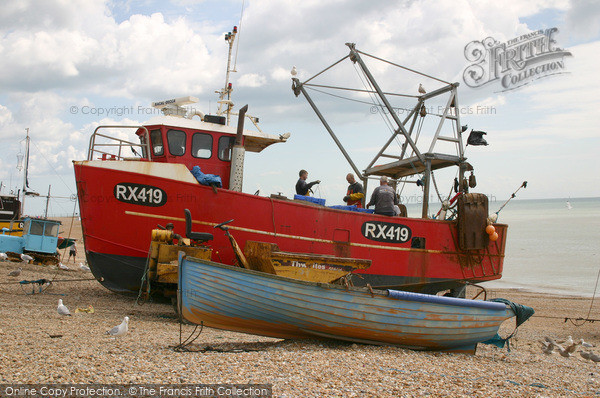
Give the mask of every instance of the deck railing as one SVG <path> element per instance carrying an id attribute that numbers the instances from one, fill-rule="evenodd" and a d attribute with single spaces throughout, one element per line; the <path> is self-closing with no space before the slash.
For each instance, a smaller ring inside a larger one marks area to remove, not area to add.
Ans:
<path id="1" fill-rule="evenodd" d="M 91 137 L 88 150 L 88 156 L 87 160 L 93 160 L 95 154 L 99 154 L 102 160 L 123 160 L 144 159 L 151 160 L 151 149 L 148 129 L 143 126 L 129 126 L 107 125 L 103 125 L 97 127 Z M 142 129 L 144 132 L 144 136 L 141 136 L 141 142 L 137 143 L 132 142 L 119 138 L 99 133 L 98 130 L 103 129 L 108 129 L 110 128 L 117 128 L 121 129 L 126 128 Z M 128 147 L 133 150 L 135 147 L 139 147 L 140 151 L 137 158 L 123 156 L 122 150 L 124 147 Z M 96 142 L 96 138 L 105 138 L 110 142 Z M 107 152 L 110 148 L 118 148 L 117 153 L 111 152 Z"/>

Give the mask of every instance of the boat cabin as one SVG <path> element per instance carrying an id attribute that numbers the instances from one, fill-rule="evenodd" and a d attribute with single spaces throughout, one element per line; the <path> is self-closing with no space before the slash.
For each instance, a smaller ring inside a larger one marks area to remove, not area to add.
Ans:
<path id="1" fill-rule="evenodd" d="M 152 118 L 141 126 L 99 126 L 91 137 L 88 160 L 141 160 L 165 163 L 176 163 L 183 164 L 190 170 L 195 166 L 199 166 L 203 174 L 214 174 L 221 177 L 223 188 L 228 189 L 230 180 L 232 151 L 236 138 L 237 128 L 226 124 L 226 116 L 206 115 L 196 111 L 190 114 L 181 105 L 199 101 L 191 96 L 171 100 L 152 103 L 154 107 L 162 110 L 165 115 Z M 272 135 L 257 131 L 243 129 L 242 142 L 245 151 L 260 152 L 272 144 L 286 141 L 290 134 Z M 98 133 L 100 128 L 118 128 L 137 128 L 136 134 L 140 141 L 136 143 Z M 137 157 L 124 157 L 122 149 L 129 146 Z M 100 137 L 114 141 L 108 144 L 96 140 Z M 255 125 L 257 119 L 247 116 Z M 118 153 L 114 153 L 114 146 L 119 148 Z M 100 149 L 104 147 L 112 147 L 112 149 Z M 139 152 L 134 149 L 139 147 Z"/>
<path id="2" fill-rule="evenodd" d="M 185 165 L 191 170 L 195 165 L 200 166 L 202 173 L 220 175 L 224 189 L 228 188 L 231 163 L 231 153 L 235 140 L 235 135 L 228 132 L 215 131 L 203 126 L 197 126 L 167 125 L 163 124 L 145 126 L 150 138 L 151 158 L 153 162 L 170 163 L 180 163 Z M 140 128 L 137 133 L 143 143 L 146 131 Z"/>
<path id="3" fill-rule="evenodd" d="M 14 236 L 6 235 L 9 229 L 3 228 L 0 237 L 0 251 L 5 252 L 23 253 L 24 251 L 29 252 L 35 252 L 49 254 L 55 254 L 58 240 L 59 228 L 62 222 L 54 220 L 25 217 L 23 223 L 23 236 Z"/>

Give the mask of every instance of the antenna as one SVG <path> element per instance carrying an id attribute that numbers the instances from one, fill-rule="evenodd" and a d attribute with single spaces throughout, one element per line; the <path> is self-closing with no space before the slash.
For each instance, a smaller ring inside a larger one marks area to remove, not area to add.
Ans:
<path id="1" fill-rule="evenodd" d="M 229 46 L 227 67 L 225 84 L 224 88 L 216 92 L 219 94 L 219 101 L 218 99 L 219 107 L 217 113 L 220 116 L 226 113 L 226 124 L 229 125 L 230 123 L 230 117 L 231 111 L 234 105 L 231 99 L 231 94 L 233 90 L 232 84 L 229 81 L 230 73 L 232 72 L 231 67 L 231 63 L 232 51 L 235 38 L 238 32 L 237 26 L 234 26 L 231 32 L 225 33 L 225 41 L 227 41 Z M 224 111 L 223 108 L 226 104 L 226 108 Z"/>

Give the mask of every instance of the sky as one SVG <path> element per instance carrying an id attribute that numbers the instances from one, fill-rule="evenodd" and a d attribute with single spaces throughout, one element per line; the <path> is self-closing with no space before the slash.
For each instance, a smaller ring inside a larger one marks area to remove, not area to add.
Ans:
<path id="1" fill-rule="evenodd" d="M 0 157 L 0 178 L 3 194 L 20 189 L 23 177 L 17 166 L 17 154 L 23 153 L 26 128 L 31 136 L 29 187 L 45 196 L 51 184 L 50 214 L 67 215 L 77 210 L 71 196 L 76 192 L 72 161 L 85 159 L 91 133 L 99 124 L 139 124 L 153 116 L 150 102 L 191 95 L 201 99 L 197 107 L 207 113 L 216 111 L 216 91 L 224 86 L 227 46 L 223 36 L 235 25 L 240 26 L 234 61 L 237 71 L 232 76 L 236 109 L 249 103 L 249 113 L 260 118 L 261 129 L 269 134 L 292 133 L 289 141 L 246 156 L 244 192 L 266 194 L 279 193 L 292 197 L 299 169 L 309 170 L 309 180 L 322 180 L 314 195 L 328 199 L 327 204 L 341 204 L 347 186 L 345 175 L 352 170 L 304 98 L 293 96 L 290 71 L 294 65 L 302 82 L 349 53 L 345 43 L 355 43 L 359 50 L 459 85 L 458 95 L 461 123 L 485 132 L 488 146 L 468 146 L 465 153 L 478 180 L 476 191 L 489 195 L 493 211 L 526 179 L 529 187 L 518 192 L 518 199 L 600 197 L 599 159 L 600 137 L 596 116 L 600 107 L 600 79 L 596 71 L 600 55 L 600 3 L 559 0 L 486 2 L 462 0 L 442 1 L 288 1 L 178 0 L 166 1 L 49 0 L 7 1 L 0 14 L 0 141 L 4 156 Z M 479 87 L 470 87 L 463 78 L 465 69 L 473 63 L 464 55 L 467 44 L 491 38 L 502 44 L 536 31 L 556 28 L 553 45 L 571 54 L 562 58 L 562 71 L 508 91 L 496 80 Z M 391 134 L 378 109 L 367 103 L 373 99 L 363 93 L 336 93 L 340 98 L 309 91 L 359 169 L 365 169 Z M 370 59 L 368 65 L 384 90 L 416 95 L 419 83 L 429 91 L 444 84 Z M 347 60 L 313 82 L 365 88 L 353 64 Z M 447 170 L 435 173 L 441 196 L 447 196 L 456 172 Z M 27 199 L 26 214 L 41 215 L 47 202 L 42 198 Z M 401 192 L 405 202 L 420 200 L 421 188 L 409 183 Z M 436 125 L 423 123 L 421 146 L 428 147 L 427 136 Z M 414 104 L 414 98 L 401 98 L 394 105 L 401 108 Z M 425 103 L 433 111 L 440 105 L 433 100 Z"/>

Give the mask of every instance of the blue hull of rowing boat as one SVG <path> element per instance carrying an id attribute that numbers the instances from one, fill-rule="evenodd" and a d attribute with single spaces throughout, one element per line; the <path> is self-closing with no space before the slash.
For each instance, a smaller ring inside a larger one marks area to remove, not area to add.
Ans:
<path id="1" fill-rule="evenodd" d="M 348 288 L 335 285 L 306 282 L 189 257 L 181 255 L 179 261 L 179 305 L 184 318 L 193 323 L 234 331 L 279 338 L 309 338 L 322 337 L 374 344 L 391 344 L 413 349 L 465 351 L 473 352 L 477 344 L 495 336 L 501 323 L 515 314 L 506 304 L 394 291 L 370 291 L 364 288 Z"/>

